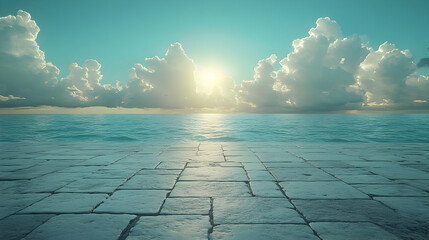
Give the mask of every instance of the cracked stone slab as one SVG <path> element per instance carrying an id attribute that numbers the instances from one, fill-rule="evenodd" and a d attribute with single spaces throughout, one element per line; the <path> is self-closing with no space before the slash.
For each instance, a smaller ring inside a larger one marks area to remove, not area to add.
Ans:
<path id="1" fill-rule="evenodd" d="M 188 180 L 205 181 L 248 181 L 248 178 L 243 168 L 231 167 L 203 167 L 199 168 L 186 168 L 180 177 L 181 182 L 182 181 Z"/>
<path id="2" fill-rule="evenodd" d="M 417 196 L 428 197 L 429 195 L 429 194 L 421 190 L 407 185 L 401 184 L 356 184 L 354 186 L 363 192 L 369 194 L 373 196 Z"/>
<path id="3" fill-rule="evenodd" d="M 178 176 L 176 175 L 135 175 L 126 182 L 124 182 L 126 183 L 119 188 L 122 189 L 126 189 L 139 190 L 148 189 L 157 190 L 155 189 L 164 190 L 168 190 L 172 189 L 175 183 Z"/>
<path id="4" fill-rule="evenodd" d="M 378 226 L 372 223 L 367 223 L 363 222 L 355 223 L 329 222 L 316 222 L 314 223 L 310 223 L 310 225 L 318 234 L 322 239 L 327 240 L 341 240 L 345 239 L 350 240 L 359 240 L 363 239 L 368 240 L 400 240 L 396 236 L 384 230 Z"/>
<path id="5" fill-rule="evenodd" d="M 391 179 L 428 179 L 429 181 L 429 174 L 426 172 L 417 169 L 406 167 L 386 167 L 384 168 L 368 168 L 370 171 L 388 178 Z"/>
<path id="6" fill-rule="evenodd" d="M 157 167 L 156 165 L 156 169 L 168 169 L 173 170 L 178 169 L 180 170 L 184 168 L 186 164 L 186 162 L 184 161 L 162 161 Z"/>
<path id="7" fill-rule="evenodd" d="M 177 170 L 159 169 L 142 169 L 141 171 L 137 172 L 137 175 L 176 175 L 178 176 L 181 172 L 183 170 Z"/>
<path id="8" fill-rule="evenodd" d="M 375 199 L 398 211 L 401 214 L 408 217 L 422 221 L 429 222 L 429 197 L 376 197 Z"/>
<path id="9" fill-rule="evenodd" d="M 393 183 L 392 181 L 382 176 L 378 175 L 336 175 L 336 177 L 347 183 L 351 184 L 368 183 Z"/>
<path id="10" fill-rule="evenodd" d="M 188 163 L 187 168 L 191 168 L 210 167 L 242 167 L 241 163 L 237 162 L 225 162 L 225 160 L 224 160 L 220 162 L 211 162 L 213 161 L 207 162 L 192 162 Z"/>
<path id="11" fill-rule="evenodd" d="M 213 233 L 210 234 L 210 240 L 244 240 L 242 239 L 251 240 L 267 239 L 274 240 L 318 240 L 319 238 L 314 235 L 312 231 L 307 225 L 295 224 L 232 224 L 230 225 L 219 225 L 214 227 Z"/>
<path id="12" fill-rule="evenodd" d="M 377 201 L 373 200 L 293 200 L 294 203 L 299 211 L 311 222 L 337 221 L 339 222 L 343 221 L 372 222 L 380 223 L 390 219 L 399 218 L 396 212 Z"/>
<path id="13" fill-rule="evenodd" d="M 21 239 L 40 225 L 45 222 L 50 218 L 55 215 L 48 215 L 38 214 L 36 215 L 13 215 L 6 218 L 0 221 L 0 239 L 16 240 Z"/>
<path id="14" fill-rule="evenodd" d="M 214 204 L 213 209 L 214 220 L 215 224 L 226 224 L 249 223 L 304 223 L 304 221 L 298 213 L 293 209 L 293 205 L 285 198 L 263 198 L 254 197 L 250 198 L 215 198 L 213 204 Z"/>
<path id="15" fill-rule="evenodd" d="M 25 213 L 84 213 L 88 213 L 108 196 L 105 194 L 94 194 L 72 193 L 57 193 L 59 194 L 54 194 L 26 208 L 19 212 L 20 214 Z"/>
<path id="16" fill-rule="evenodd" d="M 284 162 L 268 162 L 264 163 L 267 167 L 268 168 L 272 169 L 283 168 L 313 168 L 315 167 L 307 163 L 302 160 L 302 161 Z"/>
<path id="17" fill-rule="evenodd" d="M 31 180 L 20 181 L 22 180 L 16 181 L 15 185 L 2 191 L 2 193 L 51 193 L 67 184 L 69 182 L 57 181 L 49 181 L 42 179 L 36 179 L 38 178 Z"/>
<path id="18" fill-rule="evenodd" d="M 349 168 L 336 168 L 328 167 L 322 169 L 327 172 L 336 176 L 339 175 L 371 175 L 372 173 L 362 168 L 353 167 Z"/>
<path id="19" fill-rule="evenodd" d="M 127 239 L 131 240 L 144 239 L 164 239 L 187 240 L 196 240 L 207 239 L 208 231 L 211 227 L 208 216 L 177 215 L 163 215 L 159 216 L 147 216 L 141 217 L 135 226 L 131 230 Z"/>
<path id="20" fill-rule="evenodd" d="M 0 194 L 0 219 L 1 219 L 22 209 L 50 195 L 51 194 L 43 193 L 31 193 L 27 194 Z"/>
<path id="21" fill-rule="evenodd" d="M 93 178 L 108 179 L 121 179 L 125 180 L 126 179 L 135 173 L 138 170 L 122 169 L 100 169 L 98 170 L 93 172 L 86 177 L 86 178 L 95 179 Z"/>
<path id="22" fill-rule="evenodd" d="M 247 173 L 251 181 L 273 181 L 275 180 L 273 176 L 266 170 L 248 170 Z"/>
<path id="23" fill-rule="evenodd" d="M 88 160 L 81 162 L 75 165 L 84 165 L 91 166 L 104 165 L 108 165 L 125 157 L 128 154 L 122 153 L 118 153 L 120 154 L 113 154 L 107 155 L 97 156 Z"/>
<path id="24" fill-rule="evenodd" d="M 239 156 L 228 156 L 225 154 L 226 157 L 224 158 L 228 161 L 235 162 L 253 162 L 258 163 L 262 162 L 258 159 L 258 157 L 252 154 L 253 155 Z"/>
<path id="25" fill-rule="evenodd" d="M 72 192 L 93 193 L 110 193 L 112 192 L 121 185 L 124 181 L 123 179 L 101 179 L 97 178 L 95 179 L 81 179 L 68 184 L 56 191 L 57 192 Z"/>
<path id="26" fill-rule="evenodd" d="M 120 213 L 139 214 L 150 215 L 157 214 L 160 209 L 168 191 L 158 190 L 118 190 L 111 196 L 107 199 L 99 206 L 93 212 L 100 213 Z"/>
<path id="27" fill-rule="evenodd" d="M 253 194 L 258 197 L 276 197 L 283 198 L 285 197 L 277 185 L 276 182 L 272 181 L 251 181 L 250 184 Z"/>
<path id="28" fill-rule="evenodd" d="M 351 186 L 339 181 L 329 181 L 327 182 L 281 182 L 280 184 L 285 191 L 287 196 L 293 199 L 368 199 L 369 196 L 359 191 Z"/>
<path id="29" fill-rule="evenodd" d="M 270 169 L 271 173 L 274 174 L 279 181 L 333 181 L 338 180 L 333 177 L 325 172 L 319 169 L 315 168 L 273 168 L 275 169 Z"/>
<path id="30" fill-rule="evenodd" d="M 429 180 L 397 180 L 399 181 L 394 181 L 396 182 L 406 184 L 420 189 L 425 191 L 429 192 Z"/>
<path id="31" fill-rule="evenodd" d="M 208 198 L 167 198 L 161 210 L 161 214 L 187 215 L 194 214 L 207 215 L 209 214 L 210 206 L 210 199 Z"/>
<path id="32" fill-rule="evenodd" d="M 264 165 L 262 163 L 258 162 L 243 162 L 242 164 L 247 171 L 252 170 L 257 170 L 266 171 L 266 169 Z M 236 163 L 238 162 L 233 162 Z"/>
<path id="33" fill-rule="evenodd" d="M 244 182 L 212 182 L 190 181 L 178 181 L 175 186 L 171 193 L 170 197 L 216 197 L 235 196 L 240 197 L 251 196 L 249 186 Z"/>
<path id="34" fill-rule="evenodd" d="M 131 220 L 137 216 L 130 215 L 90 214 L 68 214 L 66 215 L 60 215 L 53 217 L 30 233 L 25 239 L 32 240 L 55 240 L 60 239 L 64 240 L 85 239 L 118 239 Z"/>

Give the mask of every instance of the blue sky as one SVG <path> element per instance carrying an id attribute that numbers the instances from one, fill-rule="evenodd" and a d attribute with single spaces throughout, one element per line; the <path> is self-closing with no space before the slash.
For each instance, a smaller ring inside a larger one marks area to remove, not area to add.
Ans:
<path id="1" fill-rule="evenodd" d="M 164 55 L 167 48 L 171 43 L 180 42 L 189 57 L 193 59 L 197 67 L 204 68 L 216 67 L 239 83 L 244 79 L 252 79 L 257 61 L 275 54 L 282 59 L 293 50 L 292 40 L 306 36 L 308 31 L 319 17 L 329 17 L 339 23 L 346 38 L 356 33 L 369 42 L 371 47 L 377 48 L 380 44 L 386 41 L 396 44 L 397 48 L 410 50 L 416 61 L 424 57 L 429 57 L 429 34 L 427 30 L 429 1 L 367 0 L 351 1 L 194 1 L 64 1 L 2 0 L 0 4 L 0 16 L 13 15 L 20 9 L 30 13 L 41 29 L 37 41 L 41 49 L 45 52 L 47 61 L 53 62 L 61 71 L 61 78 L 69 73 L 68 67 L 73 62 L 81 63 L 88 59 L 95 59 L 102 65 L 103 83 L 114 83 L 116 79 L 125 83 L 128 78 L 128 71 L 134 64 L 143 62 L 144 58 Z M 417 70 L 421 73 L 429 73 L 427 68 Z"/>
<path id="2" fill-rule="evenodd" d="M 4 109 L 53 107 L 58 108 L 81 108 L 96 107 L 110 109 L 192 112 L 247 112 L 274 113 L 317 112 L 401 111 L 429 111 L 429 35 L 427 31 L 429 0 L 404 1 L 382 0 L 341 1 L 337 0 L 275 1 L 136 1 L 50 1 L 8 0 L 0 2 L 0 108 Z"/>

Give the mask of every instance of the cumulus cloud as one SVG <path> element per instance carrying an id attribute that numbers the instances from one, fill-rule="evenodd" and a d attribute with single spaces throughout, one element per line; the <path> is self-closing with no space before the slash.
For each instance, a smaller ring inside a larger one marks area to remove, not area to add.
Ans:
<path id="1" fill-rule="evenodd" d="M 366 98 L 364 104 L 369 107 L 397 108 L 412 107 L 423 107 L 427 106 L 426 102 L 429 96 L 428 78 L 417 73 L 416 70 L 417 67 L 413 60 L 411 53 L 407 50 L 398 50 L 393 43 L 384 42 L 376 51 L 371 49 L 367 57 L 360 65 L 360 69 L 356 77 L 358 85 L 365 93 Z"/>
<path id="2" fill-rule="evenodd" d="M 283 84 L 286 91 L 285 96 L 290 107 L 300 111 L 322 111 L 350 109 L 354 109 L 358 107 L 362 101 L 362 97 L 359 92 L 351 85 L 355 84 L 354 74 L 360 62 L 366 55 L 369 52 L 356 35 L 350 38 L 343 38 L 340 28 L 336 22 L 328 18 L 322 18 L 317 20 L 315 28 L 310 29 L 309 36 L 304 38 L 295 40 L 293 43 L 294 51 L 286 56 L 287 57 L 280 61 L 282 67 L 278 74 L 278 81 Z"/>
<path id="3" fill-rule="evenodd" d="M 186 54 L 180 43 L 175 43 L 170 45 L 166 53 L 164 58 L 156 57 L 145 59 L 147 67 L 140 64 L 136 64 L 130 70 L 128 86 L 127 85 L 124 101 L 124 106 L 128 107 L 151 108 L 166 108 L 171 109 L 215 107 L 230 107 L 233 105 L 235 96 L 235 85 L 231 78 L 219 76 L 216 80 L 216 83 L 210 93 L 199 92 L 197 89 L 197 81 L 195 78 L 195 71 L 196 67 L 194 63 Z"/>
<path id="4" fill-rule="evenodd" d="M 275 112 L 282 111 L 282 109 L 285 105 L 284 98 L 282 92 L 276 89 L 276 72 L 273 64 L 277 61 L 277 55 L 271 55 L 270 57 L 259 61 L 257 67 L 254 68 L 254 80 L 244 80 L 238 90 L 238 99 L 240 103 L 240 111 L 254 111 Z"/>
<path id="5" fill-rule="evenodd" d="M 69 107 L 84 106 L 107 106 L 112 107 L 121 105 L 121 88 L 100 84 L 102 76 L 99 70 L 101 66 L 96 60 L 87 60 L 82 68 L 75 63 L 70 65 L 70 74 L 65 78 L 58 80 L 59 70 L 55 65 L 45 60 L 45 54 L 39 47 L 36 41 L 39 32 L 39 28 L 36 23 L 26 11 L 19 10 L 16 16 L 0 17 L 0 94 L 2 97 L 0 103 L 1 107 L 37 106 L 45 105 Z"/>
<path id="6" fill-rule="evenodd" d="M 260 60 L 254 70 L 253 80 L 244 80 L 238 86 L 229 76 L 218 76 L 214 79 L 209 79 L 199 76 L 195 63 L 186 54 L 180 43 L 171 44 L 164 57 L 146 58 L 143 64 L 136 64 L 130 69 L 128 82 L 124 85 L 117 82 L 115 86 L 102 83 L 101 64 L 91 59 L 81 64 L 71 63 L 67 77 L 59 79 L 60 70 L 53 64 L 45 60 L 45 54 L 39 47 L 36 41 L 40 28 L 27 12 L 20 10 L 16 16 L 0 17 L 0 107 L 40 106 L 44 105 L 66 107 L 84 107 L 95 106 L 136 108 L 193 109 L 210 108 L 248 112 L 297 112 L 372 109 L 429 109 L 429 77 L 417 74 L 416 69 L 427 65 L 424 58 L 416 65 L 410 51 L 397 49 L 392 43 L 385 42 L 375 50 L 363 43 L 358 35 L 344 37 L 339 24 L 328 17 L 317 19 L 315 27 L 309 29 L 308 36 L 292 41 L 293 51 L 278 62 L 276 55 Z M 210 85 L 210 90 L 201 90 L 198 86 Z"/>

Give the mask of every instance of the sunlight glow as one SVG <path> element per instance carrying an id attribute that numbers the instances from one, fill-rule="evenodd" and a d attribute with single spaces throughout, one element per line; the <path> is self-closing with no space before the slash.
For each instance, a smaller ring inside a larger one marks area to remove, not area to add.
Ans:
<path id="1" fill-rule="evenodd" d="M 210 80 L 214 80 L 216 78 L 216 74 L 212 72 L 210 72 L 207 74 L 207 78 Z"/>

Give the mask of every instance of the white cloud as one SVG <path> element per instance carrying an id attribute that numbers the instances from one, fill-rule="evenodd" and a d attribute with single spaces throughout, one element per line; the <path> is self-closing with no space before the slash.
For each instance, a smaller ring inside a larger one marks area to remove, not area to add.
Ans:
<path id="1" fill-rule="evenodd" d="M 276 80 L 276 73 L 274 65 L 277 59 L 276 55 L 271 55 L 270 57 L 259 61 L 257 67 L 253 68 L 255 72 L 253 80 L 244 80 L 238 90 L 238 98 L 240 102 L 240 111 L 275 112 L 282 111 L 282 109 L 285 105 L 285 100 L 282 92 L 275 88 Z"/>
<path id="2" fill-rule="evenodd" d="M 121 91 L 120 87 L 114 87 L 110 85 L 105 85 L 99 84 L 102 76 L 99 70 L 101 66 L 96 60 L 87 60 L 82 68 L 75 63 L 70 65 L 70 74 L 65 78 L 58 82 L 59 69 L 50 62 L 46 62 L 44 52 L 40 50 L 36 40 L 39 32 L 39 28 L 36 23 L 27 12 L 20 10 L 16 16 L 0 17 L 0 94 L 3 100 L 0 103 L 0 107 L 36 106 L 45 105 L 70 107 L 79 106 L 106 106 L 110 107 L 119 106 L 122 100 Z M 19 96 L 19 98 L 15 97 L 10 96 Z"/>
<path id="3" fill-rule="evenodd" d="M 136 64 L 131 68 L 129 76 L 130 76 L 124 100 L 124 106 L 128 107 L 182 109 L 183 108 L 212 108 L 233 107 L 235 96 L 234 83 L 232 79 L 227 77 L 219 76 L 215 79 L 216 83 L 210 93 L 200 92 L 197 89 L 197 81 L 195 78 L 195 63 L 187 56 L 180 43 L 173 43 L 168 49 L 164 58 L 156 57 L 145 59 L 147 67 L 140 64 Z"/>
<path id="4" fill-rule="evenodd" d="M 360 65 L 360 69 L 356 77 L 358 82 L 358 86 L 364 91 L 366 96 L 365 105 L 372 108 L 395 108 L 418 107 L 423 107 L 428 106 L 425 101 L 429 100 L 429 81 L 428 77 L 417 74 L 416 69 L 417 67 L 409 50 L 398 50 L 393 43 L 384 42 L 376 51 L 372 50 Z"/>
<path id="5" fill-rule="evenodd" d="M 119 82 L 114 86 L 102 83 L 101 64 L 94 60 L 87 60 L 81 66 L 76 63 L 70 64 L 68 76 L 58 80 L 59 70 L 54 64 L 45 61 L 45 54 L 39 47 L 36 41 L 40 28 L 27 12 L 19 10 L 16 16 L 0 17 L 0 107 L 38 106 L 83 107 L 96 106 L 136 108 L 190 109 L 213 108 L 228 111 L 234 110 L 248 112 L 291 112 L 371 109 L 408 109 L 412 108 L 429 109 L 429 76 L 419 75 L 416 71 L 417 67 L 409 50 L 399 50 L 392 44 L 385 42 L 376 51 L 362 43 L 360 36 L 343 37 L 340 26 L 328 17 L 317 19 L 315 27 L 310 29 L 307 36 L 293 41 L 293 51 L 280 61 L 280 68 L 276 68 L 277 57 L 273 55 L 257 63 L 253 80 L 246 80 L 236 87 L 232 78 L 218 74 L 215 79 L 207 79 L 207 75 L 198 74 L 195 63 L 186 54 L 180 43 L 171 44 L 164 57 L 145 58 L 145 64 L 136 64 L 130 70 L 128 82 L 124 87 Z M 201 90 L 202 85 L 207 89 Z"/>
<path id="6" fill-rule="evenodd" d="M 326 111 L 335 110 L 354 109 L 358 108 L 362 100 L 362 96 L 351 86 L 355 84 L 354 73 L 356 71 L 360 61 L 364 58 L 368 51 L 362 44 L 359 38 L 355 36 L 351 38 L 342 38 L 342 34 L 340 28 L 336 22 L 326 18 L 317 19 L 317 26 L 309 31 L 309 36 L 304 38 L 295 40 L 293 43 L 294 51 L 285 58 L 280 61 L 281 69 L 278 73 L 278 81 L 282 84 L 285 90 L 285 96 L 290 108 L 296 111 Z"/>

